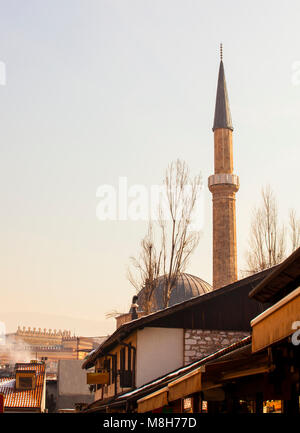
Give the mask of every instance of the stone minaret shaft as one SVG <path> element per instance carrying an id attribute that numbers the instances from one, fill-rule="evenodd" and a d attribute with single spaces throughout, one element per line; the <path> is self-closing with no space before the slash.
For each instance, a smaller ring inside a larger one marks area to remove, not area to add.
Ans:
<path id="1" fill-rule="evenodd" d="M 236 222 L 235 195 L 239 188 L 239 179 L 237 175 L 233 174 L 233 157 L 232 134 L 233 130 L 226 85 L 222 56 L 221 54 L 216 102 L 213 131 L 214 135 L 214 175 L 210 176 L 208 180 L 208 187 L 212 194 L 213 206 L 213 288 L 216 289 L 231 283 L 237 280 L 237 258 L 236 235 Z"/>

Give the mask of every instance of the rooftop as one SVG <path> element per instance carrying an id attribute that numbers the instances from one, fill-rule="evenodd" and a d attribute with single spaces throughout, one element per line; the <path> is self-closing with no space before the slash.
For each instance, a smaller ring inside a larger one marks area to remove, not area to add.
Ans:
<path id="1" fill-rule="evenodd" d="M 296 288 L 300 286 L 300 248 L 298 248 L 279 265 L 278 265 L 272 269 L 274 270 L 249 293 L 249 297 L 263 303 L 269 302 L 274 303 L 287 295 Z"/>
<path id="2" fill-rule="evenodd" d="M 90 368 L 99 356 L 114 347 L 120 339 L 126 338 L 133 331 L 146 326 L 161 326 L 173 328 L 178 327 L 182 327 L 186 329 L 210 329 L 233 330 L 250 331 L 250 321 L 264 310 L 265 308 L 256 302 L 248 298 L 249 292 L 275 268 L 271 268 L 235 282 L 227 286 L 190 299 L 161 310 L 123 324 L 89 356 L 83 362 L 82 368 Z M 235 314 L 231 314 L 234 310 Z"/>
<path id="3" fill-rule="evenodd" d="M 19 371 L 25 371 L 30 372 L 34 371 L 36 374 L 36 385 L 34 389 L 22 390 L 16 390 L 16 381 L 15 377 L 4 377 L 0 378 L 0 393 L 4 393 L 4 404 L 5 408 L 30 408 L 39 409 L 41 405 L 43 390 L 45 374 L 45 364 L 41 363 L 18 363 L 15 368 Z"/>
<path id="4" fill-rule="evenodd" d="M 169 383 L 197 369 L 202 366 L 206 365 L 220 359 L 226 358 L 226 360 L 231 358 L 240 357 L 240 350 L 246 350 L 248 355 L 249 350 L 251 353 L 251 336 L 249 336 L 231 345 L 217 351 L 188 365 L 181 367 L 158 378 L 138 388 L 118 396 L 107 399 L 107 401 L 103 402 L 96 401 L 90 404 L 86 409 L 88 411 L 100 410 L 110 404 L 117 406 L 119 406 L 130 400 L 136 401 L 140 398 L 165 386 Z"/>
<path id="5" fill-rule="evenodd" d="M 208 283 L 200 278 L 196 276 L 185 273 L 180 273 L 176 279 L 175 285 L 171 293 L 169 304 L 171 306 L 187 300 L 197 296 L 199 296 L 212 291 L 212 286 Z M 160 276 L 157 280 L 157 284 L 154 290 L 151 298 L 152 304 L 151 308 L 151 312 L 154 312 L 163 309 L 163 293 L 165 280 L 165 276 Z M 143 311 L 143 306 L 145 302 L 145 287 L 139 293 L 137 302 L 139 306 L 139 311 Z"/>

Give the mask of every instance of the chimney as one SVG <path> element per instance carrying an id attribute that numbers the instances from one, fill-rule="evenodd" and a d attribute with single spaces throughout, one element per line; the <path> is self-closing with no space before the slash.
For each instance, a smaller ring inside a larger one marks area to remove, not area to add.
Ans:
<path id="1" fill-rule="evenodd" d="M 136 305 L 137 299 L 138 301 L 138 296 L 134 295 L 136 296 L 133 296 L 132 300 L 131 311 L 131 320 L 137 319 L 138 317 L 137 311 L 138 305 L 137 303 Z"/>

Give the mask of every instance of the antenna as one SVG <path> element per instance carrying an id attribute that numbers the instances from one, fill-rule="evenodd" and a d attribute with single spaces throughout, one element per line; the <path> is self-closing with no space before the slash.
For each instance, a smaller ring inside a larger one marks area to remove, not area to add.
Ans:
<path id="1" fill-rule="evenodd" d="M 221 62 L 223 59 L 223 45 L 224 44 L 220 43 L 220 58 Z"/>

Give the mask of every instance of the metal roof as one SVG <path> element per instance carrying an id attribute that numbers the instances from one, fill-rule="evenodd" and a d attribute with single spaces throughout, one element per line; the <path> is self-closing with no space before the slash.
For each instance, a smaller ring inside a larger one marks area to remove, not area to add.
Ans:
<path id="1" fill-rule="evenodd" d="M 209 292 L 213 290 L 212 286 L 208 283 L 200 278 L 196 276 L 185 273 L 180 273 L 177 277 L 174 287 L 171 292 L 169 306 L 174 305 L 192 298 Z M 165 285 L 165 276 L 160 276 L 157 280 L 157 286 L 154 290 L 151 299 L 152 301 L 151 312 L 157 311 L 163 309 L 163 293 Z M 145 288 L 139 292 L 137 302 L 139 306 L 139 311 L 143 311 L 143 307 L 145 302 Z"/>
<path id="2" fill-rule="evenodd" d="M 213 131 L 218 128 L 225 128 L 233 130 L 231 115 L 230 111 L 229 100 L 227 90 L 223 61 L 221 59 L 219 70 L 218 83 L 216 99 L 215 112 L 213 128 Z"/>

